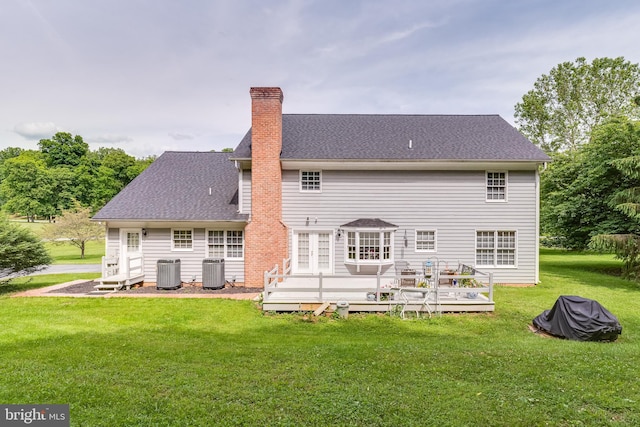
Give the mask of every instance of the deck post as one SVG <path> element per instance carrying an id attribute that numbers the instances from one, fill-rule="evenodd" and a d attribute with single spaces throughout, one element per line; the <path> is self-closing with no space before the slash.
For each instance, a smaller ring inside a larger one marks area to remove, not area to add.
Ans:
<path id="1" fill-rule="evenodd" d="M 493 302 L 493 272 L 490 272 L 489 275 L 489 287 L 490 285 L 489 300 L 491 302 Z"/>
<path id="2" fill-rule="evenodd" d="M 323 299 L 323 276 L 322 272 L 319 272 L 319 299 L 322 303 Z"/>
<path id="3" fill-rule="evenodd" d="M 380 302 L 381 295 L 380 292 L 380 279 L 381 279 L 380 275 L 380 271 L 378 269 L 378 272 L 376 274 L 376 302 Z"/>

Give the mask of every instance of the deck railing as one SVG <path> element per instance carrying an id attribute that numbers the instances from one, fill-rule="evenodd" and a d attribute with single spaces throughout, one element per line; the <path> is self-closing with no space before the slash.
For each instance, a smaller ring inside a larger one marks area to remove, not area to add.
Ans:
<path id="1" fill-rule="evenodd" d="M 119 257 L 109 256 L 102 256 L 102 278 L 111 277 L 123 274 L 129 277 L 143 274 L 144 266 L 143 255 L 126 256 L 125 265 L 121 267 Z"/>
<path id="2" fill-rule="evenodd" d="M 102 277 L 109 277 L 117 275 L 119 272 L 119 258 L 112 256 L 102 256 Z"/>
<path id="3" fill-rule="evenodd" d="M 422 287 L 434 288 L 434 297 L 437 303 L 441 296 L 453 294 L 456 299 L 461 295 L 470 293 L 487 294 L 487 300 L 493 303 L 493 274 L 483 272 L 473 269 L 464 274 L 440 274 L 436 271 L 432 280 L 426 280 L 424 273 L 409 275 L 405 274 L 392 276 L 378 274 L 374 275 L 325 275 L 321 273 L 314 275 L 300 275 L 280 274 L 277 265 L 270 271 L 264 273 L 264 301 L 275 299 L 277 294 L 283 294 L 295 292 L 302 293 L 323 302 L 326 291 L 334 294 L 361 293 L 366 298 L 367 294 L 374 293 L 374 301 L 378 302 L 389 299 L 403 288 Z M 338 279 L 347 281 L 357 279 L 368 279 L 376 285 L 352 287 L 347 285 L 339 287 L 326 287 L 325 279 Z M 285 278 L 292 279 L 317 280 L 317 285 L 310 284 L 298 286 L 278 286 Z M 475 283 L 476 285 L 470 288 L 464 285 Z M 448 281 L 444 285 L 439 282 Z"/>
<path id="4" fill-rule="evenodd" d="M 127 256 L 127 275 L 130 277 L 139 275 L 143 274 L 144 268 L 144 261 L 142 255 L 135 256 Z"/>
<path id="5" fill-rule="evenodd" d="M 280 275 L 278 274 L 279 268 L 277 264 L 276 264 L 273 269 L 264 273 L 264 285 L 265 289 L 270 288 L 276 288 L 278 281 L 285 275 Z"/>
<path id="6" fill-rule="evenodd" d="M 346 275 L 324 275 L 320 273 L 317 275 L 290 275 L 278 274 L 277 266 L 269 272 L 265 272 L 265 283 L 264 300 L 267 301 L 271 298 L 273 294 L 280 293 L 300 292 L 309 294 L 312 298 L 314 293 L 321 302 L 324 298 L 324 292 L 338 293 L 369 292 L 375 292 L 379 302 L 381 293 L 387 292 L 391 292 L 391 286 L 384 288 L 381 284 L 382 279 L 389 280 L 388 276 L 384 277 L 379 274 L 374 276 L 372 275 L 360 275 L 356 276 Z M 376 281 L 376 286 L 353 287 L 333 288 L 326 288 L 324 282 L 324 278 L 339 279 L 371 279 Z M 318 279 L 317 286 L 302 286 L 294 287 L 290 286 L 282 287 L 278 287 L 279 280 L 285 280 L 285 276 L 288 279 Z"/>
<path id="7" fill-rule="evenodd" d="M 283 259 L 283 276 L 285 277 L 291 274 L 292 266 L 291 262 L 291 258 L 287 258 Z"/>

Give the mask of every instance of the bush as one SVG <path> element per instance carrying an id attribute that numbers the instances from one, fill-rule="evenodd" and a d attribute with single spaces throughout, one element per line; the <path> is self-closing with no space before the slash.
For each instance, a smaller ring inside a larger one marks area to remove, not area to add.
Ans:
<path id="1" fill-rule="evenodd" d="M 28 274 L 44 268 L 51 262 L 51 258 L 40 239 L 34 235 L 31 231 L 16 224 L 10 222 L 5 218 L 0 218 L 0 279 L 4 283 L 8 282 L 7 278 L 15 277 Z"/>

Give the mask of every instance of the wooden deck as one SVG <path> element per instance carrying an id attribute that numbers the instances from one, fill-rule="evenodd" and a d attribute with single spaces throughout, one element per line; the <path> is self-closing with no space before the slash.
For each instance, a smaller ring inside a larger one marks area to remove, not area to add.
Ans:
<path id="1" fill-rule="evenodd" d="M 466 312 L 489 312 L 495 310 L 492 284 L 479 288 L 462 288 L 450 286 L 439 286 L 432 288 L 413 289 L 400 286 L 394 278 L 371 276 L 323 276 L 319 284 L 319 276 L 287 276 L 284 281 L 270 283 L 265 289 L 263 301 L 263 311 L 313 311 L 318 309 L 324 304 L 328 310 L 335 310 L 337 301 L 347 301 L 351 312 L 375 312 L 400 311 L 417 313 Z"/>

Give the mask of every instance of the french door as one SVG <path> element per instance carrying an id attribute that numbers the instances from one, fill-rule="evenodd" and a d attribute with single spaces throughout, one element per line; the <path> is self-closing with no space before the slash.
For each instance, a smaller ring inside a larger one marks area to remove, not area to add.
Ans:
<path id="1" fill-rule="evenodd" d="M 293 253 L 293 268 L 294 274 L 317 274 L 321 272 L 324 274 L 331 274 L 333 271 L 333 232 L 315 231 L 294 232 Z"/>

